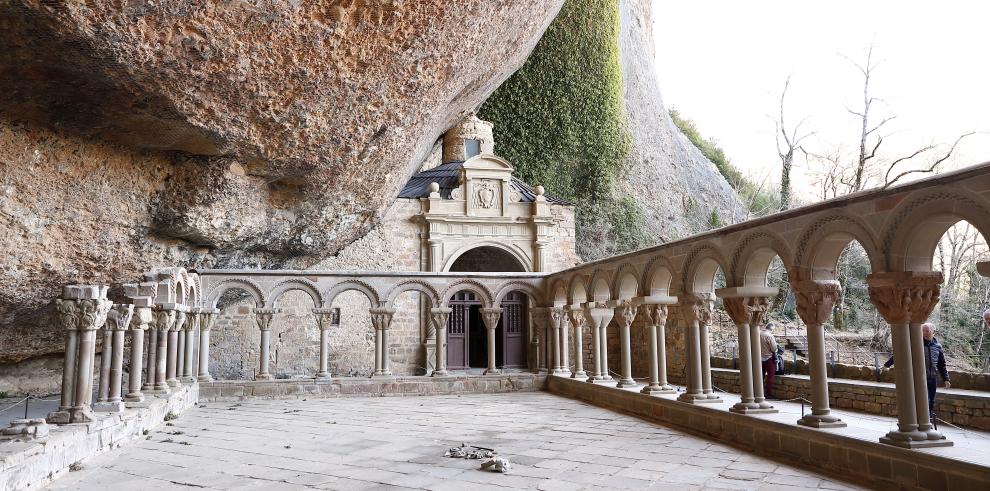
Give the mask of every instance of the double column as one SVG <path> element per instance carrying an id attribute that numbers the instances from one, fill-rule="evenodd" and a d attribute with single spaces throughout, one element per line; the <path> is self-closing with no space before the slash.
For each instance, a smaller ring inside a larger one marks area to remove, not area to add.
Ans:
<path id="1" fill-rule="evenodd" d="M 187 319 L 186 307 L 182 305 L 177 305 L 176 310 L 175 321 L 167 332 L 167 350 L 166 373 L 166 383 L 171 388 L 175 388 L 181 386 L 178 376 L 179 350 L 179 335 L 186 323 Z"/>
<path id="2" fill-rule="evenodd" d="M 255 380 L 271 380 L 274 378 L 270 371 L 270 334 L 274 315 L 278 313 L 278 309 L 272 308 L 255 308 L 254 311 L 256 322 L 260 330 L 261 337 L 259 358 L 260 362 L 259 371 L 255 376 Z"/>
<path id="3" fill-rule="evenodd" d="M 115 304 L 108 312 L 107 320 L 104 329 L 111 335 L 104 338 L 104 346 L 103 355 L 105 359 L 103 365 L 107 368 L 101 372 L 100 390 L 98 402 L 92 406 L 94 410 L 102 412 L 119 412 L 125 409 L 121 394 L 124 342 L 125 333 L 129 329 L 133 315 L 134 306 L 130 304 Z"/>
<path id="4" fill-rule="evenodd" d="M 329 331 L 333 323 L 333 308 L 315 308 L 311 311 L 314 313 L 318 327 L 320 331 L 320 343 L 319 366 L 315 378 L 320 379 L 330 379 L 332 374 L 328 371 L 329 357 Z"/>
<path id="5" fill-rule="evenodd" d="M 841 419 L 831 414 L 830 408 L 825 351 L 824 327 L 841 293 L 841 285 L 836 281 L 806 280 L 793 282 L 791 286 L 795 296 L 798 314 L 807 327 L 809 370 L 812 390 L 811 397 L 812 411 L 796 422 L 801 425 L 818 428 L 831 427 L 843 427 L 847 425 Z"/>
<path id="6" fill-rule="evenodd" d="M 487 353 L 488 363 L 484 374 L 498 374 L 502 371 L 496 368 L 496 330 L 501 318 L 502 308 L 481 308 L 481 315 L 487 331 Z"/>
<path id="7" fill-rule="evenodd" d="M 559 375 L 562 373 L 561 362 L 562 358 L 559 325 L 564 314 L 562 308 L 558 307 L 549 307 L 548 312 L 549 324 L 548 329 L 549 337 L 548 342 L 551 346 L 551 351 L 549 359 L 549 373 Z"/>
<path id="8" fill-rule="evenodd" d="M 383 308 L 373 308 L 369 310 L 375 331 L 376 348 L 375 359 L 376 366 L 372 377 L 389 377 L 393 375 L 390 369 L 388 347 L 388 333 L 395 309 Z"/>
<path id="9" fill-rule="evenodd" d="M 200 331 L 200 327 L 202 316 L 202 308 L 198 307 L 190 308 L 187 318 L 187 321 L 184 327 L 185 337 L 184 343 L 180 343 L 182 356 L 180 358 L 180 367 L 178 375 L 180 381 L 189 384 L 196 382 L 196 377 L 193 369 L 195 349 L 196 345 L 195 340 L 196 333 Z"/>
<path id="10" fill-rule="evenodd" d="M 938 302 L 943 278 L 941 272 L 884 272 L 867 275 L 870 300 L 890 326 L 895 362 L 895 385 L 898 427 L 879 440 L 883 443 L 908 448 L 953 445 L 942 434 L 935 430 L 930 420 L 927 396 L 927 380 L 921 324 L 925 323 Z"/>
<path id="11" fill-rule="evenodd" d="M 621 374 L 620 379 L 617 383 L 617 387 L 621 388 L 626 387 L 632 387 L 638 384 L 632 377 L 631 344 L 630 328 L 637 315 L 639 309 L 637 305 L 630 300 L 622 300 L 615 309 L 618 315 L 620 332 L 620 356 Z M 607 348 L 607 341 L 603 347 Z"/>
<path id="12" fill-rule="evenodd" d="M 711 378 L 708 326 L 711 322 L 713 298 L 710 293 L 689 293 L 679 297 L 680 301 L 678 308 L 685 323 L 688 371 L 688 389 L 678 397 L 679 401 L 691 403 L 708 403 L 721 402 L 720 398 L 714 393 Z"/>
<path id="13" fill-rule="evenodd" d="M 554 344 L 554 369 L 553 373 L 566 377 L 573 376 L 570 369 L 569 358 L 568 328 L 570 324 L 566 310 L 562 307 L 552 307 L 550 310 L 550 327 L 553 333 L 552 337 Z"/>
<path id="14" fill-rule="evenodd" d="M 640 392 L 646 394 L 669 394 L 677 391 L 669 384 L 667 378 L 665 329 L 668 316 L 668 306 L 677 304 L 677 298 L 658 295 L 654 296 L 638 297 L 632 300 L 646 313 L 646 328 L 649 334 L 650 354 L 650 381 Z"/>
<path id="15" fill-rule="evenodd" d="M 128 402 L 141 402 L 145 399 L 142 390 L 142 370 L 144 362 L 144 334 L 153 320 L 153 312 L 154 298 L 157 294 L 158 283 L 154 282 L 136 284 L 124 284 L 125 296 L 129 298 L 133 307 L 133 313 L 130 324 L 131 336 L 131 346 L 128 391 L 124 399 Z M 151 370 L 151 365 L 149 360 L 149 374 Z"/>
<path id="16" fill-rule="evenodd" d="M 605 302 L 587 302 L 585 306 L 585 317 L 591 323 L 592 341 L 593 366 L 588 378 L 587 382 L 607 382 L 613 380 L 608 373 L 607 354 L 607 326 L 611 321 L 615 313 L 614 308 L 609 308 Z"/>
<path id="17" fill-rule="evenodd" d="M 552 357 L 550 342 L 550 336 L 547 330 L 549 308 L 543 307 L 535 307 L 528 310 L 531 318 L 534 335 L 534 343 L 538 351 L 535 360 L 535 373 L 552 373 L 551 361 Z"/>
<path id="18" fill-rule="evenodd" d="M 153 394 L 167 394 L 171 391 L 167 382 L 168 336 L 174 327 L 178 314 L 176 304 L 166 303 L 157 305 L 153 313 L 153 326 L 152 335 L 149 341 L 148 379 L 145 392 Z"/>
<path id="19" fill-rule="evenodd" d="M 774 413 L 779 412 L 766 401 L 763 392 L 762 360 L 759 340 L 760 330 L 768 309 L 769 299 L 777 294 L 778 289 L 760 286 L 758 287 L 737 287 L 721 289 L 716 292 L 723 300 L 727 312 L 737 327 L 741 400 L 732 407 L 730 411 L 743 414 L 766 413 Z"/>
<path id="20" fill-rule="evenodd" d="M 446 339 L 448 318 L 453 309 L 445 307 L 430 309 L 431 320 L 434 325 L 436 335 L 435 366 L 431 376 L 445 376 L 449 375 L 446 366 L 446 355 L 447 343 Z"/>
<path id="21" fill-rule="evenodd" d="M 583 350 L 583 330 L 587 320 L 584 308 L 579 305 L 577 306 L 570 306 L 565 308 L 567 315 L 574 330 L 574 361 L 575 368 L 570 378 L 581 379 L 586 379 L 588 376 L 584 369 L 583 362 L 584 355 Z"/>
<path id="22" fill-rule="evenodd" d="M 198 373 L 196 378 L 198 382 L 212 382 L 213 379 L 209 372 L 210 350 L 210 334 L 213 326 L 221 310 L 214 308 L 201 308 L 199 314 L 199 327 L 200 331 L 199 340 L 199 348 L 198 353 L 199 357 L 198 364 Z"/>
<path id="23" fill-rule="evenodd" d="M 85 423 L 96 421 L 91 406 L 92 401 L 96 330 L 105 324 L 112 302 L 106 298 L 107 286 L 101 285 L 71 285 L 63 288 L 62 298 L 56 299 L 56 306 L 61 327 L 66 331 L 66 352 L 64 360 L 62 390 L 59 409 L 47 415 L 47 421 L 54 424 Z"/>

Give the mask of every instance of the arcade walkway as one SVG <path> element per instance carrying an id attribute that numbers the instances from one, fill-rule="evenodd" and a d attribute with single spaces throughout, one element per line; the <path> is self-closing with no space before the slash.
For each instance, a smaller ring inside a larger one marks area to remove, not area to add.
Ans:
<path id="1" fill-rule="evenodd" d="M 638 419 L 542 392 L 394 398 L 358 398 L 284 401 L 260 400 L 204 404 L 150 433 L 146 440 L 85 461 L 82 468 L 55 481 L 48 489 L 186 489 L 190 486 L 211 489 L 502 489 L 798 489 L 859 489 L 856 485 L 796 467 L 781 464 Z M 463 443 L 495 448 L 512 462 L 513 468 L 505 475 L 476 470 L 480 461 L 443 458 L 445 448 Z"/>

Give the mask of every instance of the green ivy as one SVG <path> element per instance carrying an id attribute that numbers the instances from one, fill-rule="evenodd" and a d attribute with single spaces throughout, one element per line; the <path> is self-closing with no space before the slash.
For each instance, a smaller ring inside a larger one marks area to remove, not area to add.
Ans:
<path id="1" fill-rule="evenodd" d="M 616 183 L 629 148 L 623 97 L 623 86 L 618 46 L 619 26 L 617 0 L 567 0 L 524 65 L 498 89 L 479 110 L 479 116 L 495 125 L 497 152 L 514 164 L 516 176 L 530 183 L 543 185 L 550 193 L 576 203 L 577 251 L 587 260 L 652 244 L 644 229 L 643 213 L 636 201 L 618 196 Z"/>

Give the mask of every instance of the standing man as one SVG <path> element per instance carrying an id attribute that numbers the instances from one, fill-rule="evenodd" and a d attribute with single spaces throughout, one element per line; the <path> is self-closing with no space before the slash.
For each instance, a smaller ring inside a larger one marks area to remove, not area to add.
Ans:
<path id="1" fill-rule="evenodd" d="M 945 388 L 950 388 L 951 386 L 944 356 L 944 350 L 941 344 L 934 338 L 935 328 L 933 324 L 929 323 L 923 323 L 922 327 L 925 361 L 925 367 L 927 382 L 929 409 L 929 413 L 932 420 L 935 418 L 934 407 L 934 403 L 936 395 L 937 381 L 937 377 L 941 376 Z M 894 359 L 892 355 L 885 364 L 885 368 L 890 368 L 894 363 Z"/>
<path id="2" fill-rule="evenodd" d="M 776 369 L 776 363 L 775 356 L 778 346 L 773 333 L 774 323 L 767 323 L 765 327 L 760 334 L 760 345 L 762 364 L 762 369 L 764 377 L 764 392 L 766 399 L 774 398 L 774 385 Z"/>

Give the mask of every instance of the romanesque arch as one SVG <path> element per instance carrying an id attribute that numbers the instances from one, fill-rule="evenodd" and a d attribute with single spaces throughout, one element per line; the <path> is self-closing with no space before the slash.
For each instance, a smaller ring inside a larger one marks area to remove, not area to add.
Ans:
<path id="1" fill-rule="evenodd" d="M 600 302 L 606 302 L 612 298 L 611 284 L 611 277 L 610 272 L 604 269 L 597 269 L 593 274 L 591 279 L 588 284 L 589 288 L 588 296 L 589 301 Z"/>
<path id="2" fill-rule="evenodd" d="M 571 305 L 575 305 L 582 304 L 588 301 L 589 299 L 587 288 L 585 284 L 583 275 L 579 274 L 576 274 L 571 277 L 568 289 L 568 299 Z"/>
<path id="3" fill-rule="evenodd" d="M 733 254 L 730 269 L 726 274 L 726 278 L 730 286 L 762 286 L 766 285 L 768 271 L 774 257 L 779 257 L 787 271 L 791 271 L 794 264 L 794 256 L 786 242 L 774 233 L 761 230 L 747 236 L 738 243 Z"/>
<path id="4" fill-rule="evenodd" d="M 361 281 L 350 279 L 352 280 L 345 280 L 335 284 L 324 292 L 321 296 L 327 308 L 332 308 L 333 303 L 338 295 L 346 291 L 359 291 L 365 296 L 373 307 L 381 305 L 382 301 L 380 295 L 376 290 L 366 283 Z"/>
<path id="5" fill-rule="evenodd" d="M 640 295 L 641 289 L 639 279 L 640 275 L 634 267 L 628 263 L 624 263 L 618 269 L 614 275 L 611 290 L 613 300 L 628 300 Z"/>
<path id="6" fill-rule="evenodd" d="M 231 278 L 222 281 L 215 285 L 208 296 L 208 300 L 207 305 L 211 308 L 216 308 L 218 302 L 220 298 L 226 291 L 236 289 L 241 289 L 250 295 L 254 300 L 257 308 L 263 307 L 266 303 L 266 298 L 261 287 L 253 280 L 246 278 Z"/>
<path id="7" fill-rule="evenodd" d="M 273 308 L 281 295 L 290 290 L 299 290 L 304 292 L 311 298 L 314 308 L 321 308 L 324 304 L 324 299 L 316 284 L 309 280 L 304 278 L 294 278 L 277 282 L 267 296 L 268 298 L 268 307 Z"/>
<path id="8" fill-rule="evenodd" d="M 673 289 L 674 271 L 676 271 L 671 262 L 664 256 L 658 255 L 651 260 L 643 271 L 641 282 L 641 288 L 644 294 L 653 295 L 669 295 Z"/>
<path id="9" fill-rule="evenodd" d="M 704 293 L 713 292 L 716 273 L 721 269 L 724 275 L 727 271 L 724 258 L 719 250 L 710 244 L 702 244 L 691 252 L 687 257 L 684 263 L 684 271 L 682 279 L 682 288 L 688 293 Z"/>
<path id="10" fill-rule="evenodd" d="M 462 256 L 472 251 L 484 248 L 490 248 L 498 250 L 505 253 L 515 261 L 522 272 L 532 272 L 532 261 L 523 250 L 516 246 L 508 245 L 493 241 L 485 241 L 472 241 L 460 247 L 446 259 L 442 271 L 448 272 Z"/>
<path id="11" fill-rule="evenodd" d="M 445 306 L 453 295 L 461 291 L 469 291 L 476 294 L 480 298 L 483 308 L 489 308 L 493 306 L 493 295 L 484 284 L 472 279 L 460 279 L 449 283 L 445 289 L 441 292 L 439 298 Z"/>
<path id="12" fill-rule="evenodd" d="M 385 297 L 385 303 L 388 308 L 394 308 L 395 300 L 403 293 L 409 291 L 416 291 L 426 296 L 429 300 L 431 305 L 437 307 L 441 307 L 440 296 L 436 290 L 429 284 L 420 280 L 408 280 L 400 283 L 389 290 Z"/>
<path id="13" fill-rule="evenodd" d="M 897 208 L 886 223 L 883 246 L 887 260 L 887 264 L 891 271 L 928 271 L 932 269 L 934 255 L 939 242 L 946 231 L 961 220 L 965 220 L 978 230 L 984 239 L 990 238 L 990 214 L 984 204 L 969 196 L 958 193 L 952 193 L 943 191 L 908 200 Z"/>
<path id="14" fill-rule="evenodd" d="M 542 306 L 546 303 L 544 293 L 537 287 L 529 283 L 515 281 L 500 284 L 495 292 L 492 305 L 498 307 L 509 293 L 516 291 L 524 293 L 530 298 L 534 306 Z"/>
<path id="15" fill-rule="evenodd" d="M 791 280 L 830 280 L 835 278 L 835 270 L 840 254 L 851 241 L 855 240 L 865 249 L 873 271 L 883 271 L 885 262 L 874 234 L 869 227 L 856 218 L 842 214 L 834 214 L 816 220 L 802 232 L 795 253 L 796 259 L 794 269 L 797 277 Z"/>

